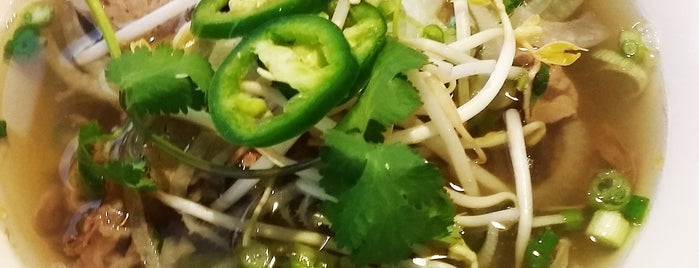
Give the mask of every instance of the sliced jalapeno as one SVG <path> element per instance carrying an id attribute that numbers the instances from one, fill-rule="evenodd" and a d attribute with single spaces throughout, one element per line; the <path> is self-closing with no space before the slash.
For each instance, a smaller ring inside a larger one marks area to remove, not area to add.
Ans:
<path id="1" fill-rule="evenodd" d="M 361 72 L 365 72 L 372 66 L 373 60 L 378 52 L 381 48 L 384 42 L 387 31 L 387 25 L 383 16 L 379 10 L 370 4 L 363 2 L 357 5 L 352 5 L 349 11 L 348 23 L 343 32 L 351 47 L 354 55 L 359 63 Z"/>
<path id="2" fill-rule="evenodd" d="M 311 13 L 318 10 L 327 5 L 328 0 L 216 0 L 202 0 L 193 11 L 191 29 L 194 34 L 203 38 L 228 38 L 240 36 L 250 32 L 259 25 L 278 17 L 292 14 L 307 13 Z"/>
<path id="3" fill-rule="evenodd" d="M 329 21 L 314 15 L 293 15 L 274 20 L 258 28 L 244 38 L 227 57 L 214 75 L 208 94 L 210 113 L 216 128 L 223 138 L 232 143 L 256 147 L 273 145 L 302 133 L 311 127 L 348 95 L 356 79 L 359 67 L 344 36 L 339 28 Z M 241 88 L 241 84 L 250 73 L 254 73 L 258 67 L 266 69 L 276 82 L 292 88 L 295 92 L 281 111 L 271 112 L 265 100 L 245 92 Z"/>

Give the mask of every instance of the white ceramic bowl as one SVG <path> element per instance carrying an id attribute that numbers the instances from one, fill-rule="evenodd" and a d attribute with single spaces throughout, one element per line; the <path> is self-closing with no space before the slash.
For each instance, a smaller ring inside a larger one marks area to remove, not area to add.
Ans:
<path id="1" fill-rule="evenodd" d="M 664 78 L 668 105 L 666 110 L 668 121 L 667 145 L 664 167 L 653 198 L 652 210 L 645 226 L 624 262 L 623 267 L 696 267 L 697 244 L 699 240 L 699 228 L 693 227 L 699 220 L 699 200 L 695 200 L 699 186 L 699 111 L 699 89 L 696 82 L 699 77 L 699 2 L 692 0 L 637 0 L 637 4 L 643 14 L 657 34 L 661 53 L 660 64 Z M 17 267 L 19 264 L 9 244 L 6 235 L 0 236 L 0 267 Z M 0 9 L 0 27 L 4 26 L 12 14 L 10 7 L 15 0 L 1 0 Z M 7 29 L 0 28 L 0 35 Z"/>
<path id="2" fill-rule="evenodd" d="M 697 267 L 697 241 L 699 241 L 699 229 L 694 227 L 699 218 L 699 200 L 695 200 L 699 186 L 699 140 L 696 134 L 699 133 L 699 111 L 696 100 L 699 99 L 699 92 L 696 88 L 696 79 L 699 74 L 699 2 L 692 0 L 638 0 L 639 7 L 657 33 L 661 52 L 661 66 L 664 78 L 667 100 L 668 131 L 665 164 L 657 186 L 650 215 L 645 227 L 627 259 L 623 267 Z"/>

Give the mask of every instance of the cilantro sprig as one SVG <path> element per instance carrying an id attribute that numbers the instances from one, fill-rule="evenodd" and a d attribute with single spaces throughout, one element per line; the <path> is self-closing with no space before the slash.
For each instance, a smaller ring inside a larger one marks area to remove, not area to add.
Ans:
<path id="1" fill-rule="evenodd" d="M 412 86 L 400 73 L 412 69 L 420 68 L 427 63 L 427 56 L 408 47 L 391 38 L 387 38 L 384 47 L 378 55 L 366 88 L 357 102 L 339 124 L 337 128 L 344 131 L 363 133 L 366 140 L 377 142 L 383 141 L 382 133 L 387 125 L 395 124 L 420 107 L 421 103 L 418 93 Z"/>
<path id="2" fill-rule="evenodd" d="M 327 193 L 336 197 L 338 202 L 325 201 L 320 208 L 330 222 L 338 245 L 348 249 L 357 264 L 370 264 L 396 262 L 409 257 L 415 245 L 425 243 L 448 236 L 456 210 L 443 189 L 444 180 L 438 168 L 427 161 L 405 144 L 381 144 L 385 128 L 402 120 L 422 104 L 415 89 L 402 75 L 404 71 L 421 67 L 428 61 L 424 55 L 389 38 L 377 58 L 368 85 L 355 105 L 335 128 L 324 135 L 325 143 L 320 152 L 321 159 L 323 163 L 321 185 Z"/>
<path id="3" fill-rule="evenodd" d="M 504 4 L 506 9 L 507 14 L 512 14 L 516 8 L 524 4 L 524 0 L 504 0 Z"/>
<path id="4" fill-rule="evenodd" d="M 321 186 L 330 194 L 338 198 L 337 202 L 324 202 L 322 208 L 323 213 L 331 222 L 331 228 L 335 233 L 336 243 L 350 250 L 354 261 L 359 264 L 396 262 L 410 256 L 413 246 L 447 236 L 456 211 L 443 188 L 443 179 L 439 170 L 405 145 L 399 144 L 371 144 L 366 142 L 358 135 L 349 134 L 334 130 L 325 135 L 326 146 L 321 154 L 324 164 Z"/>
<path id="5" fill-rule="evenodd" d="M 104 181 L 107 179 L 123 185 L 130 188 L 143 191 L 152 191 L 157 189 L 156 184 L 152 181 L 145 177 L 145 162 L 141 160 L 128 161 L 108 160 L 101 162 L 96 161 L 94 157 L 95 146 L 100 143 L 113 139 L 114 136 L 110 134 L 105 134 L 96 122 L 92 121 L 81 126 L 78 136 L 78 145 L 77 152 L 78 168 L 82 184 L 87 195 L 91 196 L 102 195 L 104 188 Z"/>
<path id="6" fill-rule="evenodd" d="M 160 46 L 151 51 L 145 48 L 140 48 L 130 53 L 124 53 L 121 57 L 112 59 L 109 63 L 106 70 L 106 76 L 108 80 L 114 83 L 121 89 L 123 96 L 123 104 L 127 112 L 137 115 L 152 114 L 161 114 L 185 112 L 190 108 L 195 109 L 200 109 L 206 106 L 205 93 L 213 75 L 213 71 L 209 63 L 201 56 L 194 54 L 186 54 L 182 51 L 175 50 L 167 46 Z"/>
<path id="7" fill-rule="evenodd" d="M 3 139 L 7 137 L 7 122 L 4 120 L 0 120 L 0 139 Z"/>

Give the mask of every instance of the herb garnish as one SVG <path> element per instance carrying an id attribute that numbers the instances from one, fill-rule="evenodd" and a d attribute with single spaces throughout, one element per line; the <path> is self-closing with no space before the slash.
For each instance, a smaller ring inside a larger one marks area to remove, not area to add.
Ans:
<path id="1" fill-rule="evenodd" d="M 160 46 L 151 51 L 145 48 L 139 48 L 130 53 L 125 53 L 120 57 L 111 60 L 106 69 L 106 77 L 113 82 L 122 90 L 123 104 L 128 112 L 136 115 L 187 112 L 188 108 L 200 109 L 206 106 L 204 96 L 214 72 L 209 63 L 201 56 L 194 54 L 186 54 L 182 51 L 175 50 L 166 46 Z"/>
<path id="2" fill-rule="evenodd" d="M 86 192 L 90 196 L 101 195 L 104 189 L 104 180 L 108 179 L 130 188 L 145 191 L 152 191 L 157 189 L 156 184 L 152 181 L 145 177 L 145 162 L 142 160 L 104 160 L 99 162 L 95 160 L 94 153 L 96 145 L 107 141 L 115 137 L 111 134 L 105 134 L 96 122 L 92 121 L 83 125 L 79 130 L 77 154 L 80 177 Z"/>

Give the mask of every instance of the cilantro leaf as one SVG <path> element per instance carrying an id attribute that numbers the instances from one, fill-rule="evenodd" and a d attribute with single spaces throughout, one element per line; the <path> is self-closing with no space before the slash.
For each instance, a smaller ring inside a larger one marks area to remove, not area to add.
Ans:
<path id="1" fill-rule="evenodd" d="M 110 61 L 106 70 L 106 76 L 108 80 L 116 84 L 122 90 L 123 98 L 123 104 L 127 111 L 138 115 L 151 114 L 186 112 L 187 108 L 200 109 L 205 107 L 205 93 L 213 75 L 213 71 L 209 63 L 201 56 L 194 54 L 186 54 L 182 51 L 175 50 L 166 46 L 159 46 L 152 51 L 142 48 L 123 55 Z"/>
<path id="2" fill-rule="evenodd" d="M 7 137 L 7 122 L 4 120 L 0 120 L 0 139 L 3 139 Z"/>
<path id="3" fill-rule="evenodd" d="M 406 145 L 398 144 L 372 144 L 365 142 L 360 136 L 333 130 L 325 135 L 326 146 L 321 153 L 324 164 L 321 186 L 331 194 L 339 198 L 337 202 L 325 201 L 320 208 L 330 221 L 337 244 L 350 250 L 354 261 L 360 264 L 394 262 L 410 257 L 412 246 L 447 236 L 456 211 L 443 188 L 443 179 L 439 171 L 435 166 L 428 163 Z"/>
<path id="4" fill-rule="evenodd" d="M 531 97 L 532 103 L 542 95 L 543 95 L 548 87 L 550 73 L 549 69 L 550 69 L 548 64 L 542 62 L 539 70 L 536 74 L 532 82 L 532 95 Z"/>
<path id="5" fill-rule="evenodd" d="M 387 125 L 395 124 L 420 107 L 421 103 L 419 96 L 411 84 L 401 76 L 402 72 L 412 69 L 420 68 L 427 63 L 427 57 L 421 53 L 401 44 L 393 39 L 387 37 L 385 45 L 378 55 L 366 88 L 354 106 L 337 126 L 338 130 L 363 133 L 366 140 L 378 142 L 383 140 L 382 133 Z"/>
<path id="6" fill-rule="evenodd" d="M 93 157 L 93 152 L 97 143 L 104 142 L 113 136 L 104 133 L 100 127 L 96 122 L 93 121 L 81 126 L 78 136 L 78 146 L 77 151 L 78 169 L 83 187 L 88 196 L 93 196 L 102 195 L 104 186 L 104 179 L 108 179 L 130 188 L 145 191 L 152 191 L 157 189 L 155 183 L 145 177 L 145 162 L 140 160 L 136 161 L 126 161 L 108 160 L 103 163 L 98 163 Z"/>
<path id="7" fill-rule="evenodd" d="M 524 2 L 524 0 L 504 0 L 504 4 L 506 9 L 507 14 L 512 14 L 516 8 L 523 4 Z"/>

